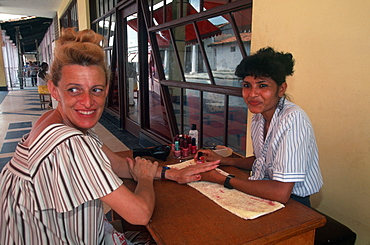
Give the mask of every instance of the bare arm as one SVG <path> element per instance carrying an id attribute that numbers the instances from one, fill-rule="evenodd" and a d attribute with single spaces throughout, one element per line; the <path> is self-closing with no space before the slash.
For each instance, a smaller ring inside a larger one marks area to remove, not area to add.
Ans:
<path id="1" fill-rule="evenodd" d="M 158 166 L 158 162 L 154 162 L 138 157 L 134 161 L 128 158 L 126 159 L 130 174 L 138 182 L 134 192 L 132 192 L 123 185 L 111 193 L 101 198 L 100 199 L 108 205 L 120 215 L 124 219 L 132 224 L 141 225 L 146 225 L 149 221 L 153 213 L 155 202 L 155 198 L 153 184 L 154 177 L 157 171 Z"/>
<path id="2" fill-rule="evenodd" d="M 165 176 L 166 179 L 178 182 L 180 184 L 182 184 L 194 181 L 198 181 L 201 177 L 200 173 L 214 169 L 219 166 L 219 161 L 214 161 L 212 162 L 208 162 L 205 164 L 194 166 L 179 170 L 175 169 L 170 169 L 166 171 Z M 112 168 L 117 175 L 122 178 L 132 178 L 131 173 L 130 175 L 127 160 L 119 156 L 113 152 L 107 147 L 104 145 L 102 149 L 108 157 L 111 162 Z M 160 180 L 161 176 L 162 167 L 159 167 L 156 172 L 155 178 Z"/>
<path id="3" fill-rule="evenodd" d="M 234 188 L 248 194 L 266 199 L 280 202 L 285 203 L 289 200 L 293 187 L 295 183 L 293 182 L 283 182 L 272 180 L 252 180 L 237 178 L 230 178 L 230 185 Z M 202 174 L 202 180 L 217 183 L 223 185 L 226 177 L 220 174 L 217 171 L 213 170 Z"/>
<path id="4" fill-rule="evenodd" d="M 110 150 L 107 146 L 103 145 L 102 149 L 107 156 L 111 163 L 112 169 L 116 175 L 120 177 L 121 178 L 132 178 L 131 174 L 130 174 L 128 165 L 127 160 L 119 156 Z"/>

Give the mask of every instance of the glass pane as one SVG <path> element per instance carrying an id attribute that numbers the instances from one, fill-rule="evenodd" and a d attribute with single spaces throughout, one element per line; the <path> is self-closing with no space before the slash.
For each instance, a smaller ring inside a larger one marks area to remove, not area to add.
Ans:
<path id="1" fill-rule="evenodd" d="M 229 3 L 229 0 L 205 0 L 204 3 L 204 9 L 208 10 L 212 8 L 216 7 Z"/>
<path id="2" fill-rule="evenodd" d="M 115 27 L 116 21 L 116 17 L 114 13 L 111 17 L 110 33 L 109 36 L 108 45 L 109 47 L 113 47 L 114 43 Z"/>
<path id="3" fill-rule="evenodd" d="M 104 15 L 105 11 L 104 13 L 104 5 L 103 0 L 99 0 L 99 5 L 98 3 L 100 14 L 97 16 L 101 16 Z"/>
<path id="4" fill-rule="evenodd" d="M 161 31 L 156 33 L 156 37 L 158 44 L 160 52 L 161 58 L 166 80 L 175 80 L 182 81 L 182 74 L 179 68 L 178 62 L 174 52 L 174 47 L 170 39 L 170 34 L 169 30 L 164 30 L 166 31 Z M 180 44 L 180 50 L 184 45 L 185 44 L 181 44 L 181 39 L 180 41 L 176 42 Z M 180 54 L 181 55 L 182 51 Z"/>
<path id="5" fill-rule="evenodd" d="M 249 8 L 236 12 L 232 13 L 239 31 L 242 41 L 243 39 L 243 44 L 246 51 L 248 55 L 250 54 L 251 38 L 251 26 L 252 10 L 253 9 Z"/>
<path id="6" fill-rule="evenodd" d="M 165 137 L 170 138 L 171 138 L 167 117 L 167 115 L 161 95 L 162 91 L 161 91 L 159 83 L 155 82 L 155 86 L 149 93 L 149 100 L 150 112 L 149 110 L 150 118 L 150 129 L 155 132 Z"/>
<path id="7" fill-rule="evenodd" d="M 228 147 L 232 148 L 236 152 L 242 155 L 245 155 L 246 151 L 245 152 L 246 146 L 246 133 L 247 111 L 247 107 L 245 103 L 243 98 L 241 97 L 229 96 L 229 119 L 228 124 L 229 122 L 228 129 Z"/>
<path id="8" fill-rule="evenodd" d="M 110 17 L 109 17 L 105 18 L 105 19 L 103 23 L 104 27 L 103 25 L 103 37 L 106 39 L 104 40 L 108 40 L 108 37 L 110 25 Z"/>
<path id="9" fill-rule="evenodd" d="M 104 0 L 104 14 L 108 12 L 109 10 L 109 0 Z"/>
<path id="10" fill-rule="evenodd" d="M 119 90 L 118 81 L 118 61 L 115 69 L 112 70 L 110 80 L 110 84 L 108 100 L 108 107 L 117 112 L 118 114 L 119 112 L 119 97 L 118 88 Z"/>
<path id="11" fill-rule="evenodd" d="M 98 26 L 97 33 L 101 35 L 104 35 L 104 28 L 103 30 L 104 26 L 104 20 L 100 20 L 98 23 Z"/>
<path id="12" fill-rule="evenodd" d="M 140 119 L 139 106 L 140 100 L 138 94 L 139 94 L 138 77 L 138 34 L 136 30 L 127 25 L 127 54 L 126 67 L 125 65 L 126 71 L 126 99 L 128 102 L 128 113 L 127 117 L 138 123 L 139 123 Z M 128 23 L 131 20 L 137 19 L 137 14 L 134 14 L 126 18 Z"/>
<path id="13" fill-rule="evenodd" d="M 78 22 L 77 9 L 76 2 L 74 2 L 74 4 L 72 8 L 71 9 L 71 27 L 76 27 L 76 30 L 78 30 Z"/>
<path id="14" fill-rule="evenodd" d="M 212 33 L 205 33 L 203 36 L 203 41 L 205 50 L 215 81 L 216 85 L 223 85 L 227 86 L 240 87 L 239 82 L 237 78 L 234 74 L 235 69 L 242 59 L 242 55 L 236 42 L 236 38 L 233 32 L 232 28 L 230 24 L 225 18 L 221 17 L 214 18 L 208 19 L 208 22 L 219 28 L 217 34 L 219 35 L 212 35 Z M 207 27 L 204 22 L 198 22 L 197 25 L 200 30 L 204 30 Z M 196 70 L 197 73 L 205 73 L 204 67 L 203 70 Z"/>
<path id="15" fill-rule="evenodd" d="M 184 88 L 184 133 L 187 134 L 191 128 L 192 123 L 197 125 L 197 129 L 199 130 L 200 118 L 200 91 L 194 90 L 189 90 L 191 89 L 185 90 Z"/>
<path id="16" fill-rule="evenodd" d="M 203 107 L 204 105 L 203 124 L 203 147 L 210 147 L 216 145 L 223 145 L 224 139 L 224 126 L 225 128 L 224 118 L 225 104 L 224 102 L 225 96 L 221 94 L 212 93 L 208 92 L 204 92 L 204 102 Z"/>

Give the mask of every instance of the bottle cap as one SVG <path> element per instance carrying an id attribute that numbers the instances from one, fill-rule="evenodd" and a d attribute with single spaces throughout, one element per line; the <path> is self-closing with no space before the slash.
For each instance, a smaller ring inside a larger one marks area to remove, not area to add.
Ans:
<path id="1" fill-rule="evenodd" d="M 196 130 L 196 124 L 192 124 L 191 130 Z"/>
<path id="2" fill-rule="evenodd" d="M 198 160 L 202 159 L 201 158 L 202 156 L 204 160 L 203 153 L 204 152 L 198 152 Z"/>

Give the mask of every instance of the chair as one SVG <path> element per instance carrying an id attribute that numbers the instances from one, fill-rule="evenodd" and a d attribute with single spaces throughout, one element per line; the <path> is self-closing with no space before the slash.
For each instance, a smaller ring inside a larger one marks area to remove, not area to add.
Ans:
<path id="1" fill-rule="evenodd" d="M 49 106 L 51 102 L 51 97 L 50 93 L 39 93 L 40 103 L 41 109 L 49 109 Z"/>
<path id="2" fill-rule="evenodd" d="M 40 101 L 41 110 L 42 109 L 49 109 L 49 104 L 50 106 L 52 99 L 51 101 L 51 96 L 49 91 L 47 85 L 40 85 L 38 86 L 38 90 Z"/>

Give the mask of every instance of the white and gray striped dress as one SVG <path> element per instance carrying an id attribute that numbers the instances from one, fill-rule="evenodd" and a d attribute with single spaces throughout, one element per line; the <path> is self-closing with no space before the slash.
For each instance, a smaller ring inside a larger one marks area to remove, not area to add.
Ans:
<path id="1" fill-rule="evenodd" d="M 296 182 L 291 193 L 303 198 L 319 191 L 323 184 L 322 176 L 319 166 L 318 150 L 314 133 L 311 123 L 306 113 L 298 106 L 282 97 L 270 123 L 269 129 L 264 139 L 264 130 L 265 120 L 261 114 L 255 114 L 252 119 L 251 128 L 252 141 L 254 152 L 256 159 L 253 164 L 251 180 L 259 180 L 266 179 L 275 180 L 283 182 Z"/>
<path id="2" fill-rule="evenodd" d="M 11 244 L 104 244 L 104 216 L 102 203 L 99 198 L 109 194 L 120 186 L 122 182 L 113 172 L 108 158 L 101 149 L 102 143 L 91 130 L 85 135 L 78 130 L 61 124 L 53 124 L 46 128 L 29 147 L 24 147 L 22 143 L 28 138 L 26 134 L 18 145 L 14 156 L 4 168 L 0 176 L 0 220 L 0 245 Z"/>

